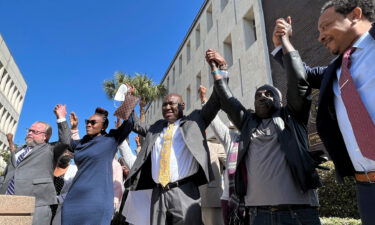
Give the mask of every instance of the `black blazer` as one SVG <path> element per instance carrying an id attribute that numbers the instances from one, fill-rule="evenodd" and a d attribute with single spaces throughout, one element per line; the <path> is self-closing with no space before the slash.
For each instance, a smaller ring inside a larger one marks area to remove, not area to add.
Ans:
<path id="1" fill-rule="evenodd" d="M 193 177 L 194 182 L 199 186 L 200 185 L 205 184 L 214 179 L 206 138 L 205 131 L 218 112 L 220 108 L 215 92 L 214 91 L 208 102 L 203 106 L 201 110 L 195 110 L 187 116 L 184 116 L 181 120 L 180 127 L 183 138 L 189 150 L 199 165 L 199 170 Z M 125 183 L 125 187 L 130 187 L 131 190 L 137 190 L 154 188 L 155 184 L 152 178 L 151 169 L 151 152 L 156 139 L 167 125 L 167 120 L 160 120 L 149 126 L 142 124 L 138 121 L 134 123 L 133 131 L 145 137 L 145 140 L 134 164 Z"/>

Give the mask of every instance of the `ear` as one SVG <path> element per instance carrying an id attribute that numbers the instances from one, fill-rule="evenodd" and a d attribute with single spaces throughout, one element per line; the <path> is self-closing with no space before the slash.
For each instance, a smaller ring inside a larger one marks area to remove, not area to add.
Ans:
<path id="1" fill-rule="evenodd" d="M 353 22 L 357 22 L 362 19 L 363 15 L 362 13 L 362 9 L 358 7 L 355 8 L 349 13 L 347 17 Z"/>
<path id="2" fill-rule="evenodd" d="M 185 103 L 183 102 L 178 104 L 179 109 L 183 111 L 185 108 Z"/>

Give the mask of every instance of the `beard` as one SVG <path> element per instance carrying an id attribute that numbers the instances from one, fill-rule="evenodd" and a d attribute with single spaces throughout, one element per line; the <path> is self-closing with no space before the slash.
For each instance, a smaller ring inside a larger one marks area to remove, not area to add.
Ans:
<path id="1" fill-rule="evenodd" d="M 34 146 L 38 145 L 43 143 L 38 143 L 36 140 L 29 138 L 26 137 L 25 140 L 27 146 L 30 147 L 36 147 Z"/>

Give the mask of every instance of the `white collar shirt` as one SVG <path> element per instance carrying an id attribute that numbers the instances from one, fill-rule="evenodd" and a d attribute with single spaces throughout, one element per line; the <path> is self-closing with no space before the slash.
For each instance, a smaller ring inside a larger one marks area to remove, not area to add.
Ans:
<path id="1" fill-rule="evenodd" d="M 186 145 L 180 126 L 181 119 L 175 121 L 174 124 L 172 142 L 170 158 L 170 182 L 174 182 L 190 176 L 195 174 L 198 170 L 198 164 L 191 153 Z M 168 127 L 165 127 L 156 140 L 153 146 L 151 158 L 152 158 L 152 177 L 155 183 L 159 183 L 158 176 L 159 178 L 160 158 L 160 153 L 162 149 L 163 145 L 163 138 L 166 131 Z"/>

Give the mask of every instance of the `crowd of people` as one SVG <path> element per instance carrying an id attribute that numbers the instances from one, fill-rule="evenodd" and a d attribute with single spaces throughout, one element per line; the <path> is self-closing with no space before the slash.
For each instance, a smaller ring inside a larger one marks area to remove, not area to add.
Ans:
<path id="1" fill-rule="evenodd" d="M 271 224 L 320 225 L 317 189 L 322 186 L 317 170 L 326 159 L 321 151 L 309 152 L 307 125 L 310 114 L 312 89 L 320 89 L 317 119 L 317 130 L 331 160 L 334 164 L 339 182 L 346 176 L 352 176 L 356 179 L 357 198 L 362 225 L 375 225 L 375 91 L 375 68 L 372 64 L 375 58 L 375 23 L 374 4 L 372 0 L 330 0 L 323 5 L 318 23 L 319 41 L 333 54 L 338 56 L 328 66 L 310 67 L 305 64 L 291 42 L 292 30 L 292 17 L 276 19 L 272 40 L 275 47 L 272 56 L 284 69 L 287 82 L 286 97 L 274 86 L 267 84 L 255 89 L 254 109 L 247 109 L 233 94 L 228 85 L 229 77 L 236 74 L 228 74 L 226 61 L 216 50 L 208 49 L 205 54 L 214 82 L 212 94 L 207 100 L 205 87 L 201 86 L 199 90 L 202 107 L 184 116 L 185 104 L 181 95 L 172 92 L 163 98 L 161 119 L 152 124 L 145 124 L 139 121 L 134 110 L 134 88 L 129 86 L 116 127 L 107 132 L 109 123 L 107 110 L 98 107 L 92 116 L 86 120 L 86 135 L 81 138 L 78 131 L 78 117 L 71 112 L 68 127 L 66 105 L 55 105 L 54 112 L 57 118 L 59 142 L 49 142 L 52 132 L 51 125 L 38 120 L 28 129 L 25 145 L 15 148 L 12 141 L 12 135 L 8 135 L 11 154 L 0 189 L 0 194 L 35 196 L 34 225 L 60 224 L 67 225 L 97 225 L 120 224 L 145 225 L 264 225 Z M 127 137 L 132 131 L 138 134 L 136 151 L 130 148 Z M 225 125 L 217 114 L 221 109 L 226 113 L 230 121 L 230 126 Z M 208 127 L 213 131 L 215 139 L 207 138 Z M 117 151 L 122 157 L 117 159 Z"/>

